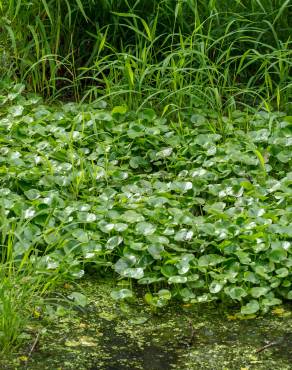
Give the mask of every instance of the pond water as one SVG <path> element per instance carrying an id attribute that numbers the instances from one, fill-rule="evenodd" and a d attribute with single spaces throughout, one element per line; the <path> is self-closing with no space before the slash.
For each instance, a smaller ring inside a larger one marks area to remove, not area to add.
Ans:
<path id="1" fill-rule="evenodd" d="M 222 307 L 215 308 L 205 305 L 174 304 L 155 314 L 140 298 L 131 304 L 116 303 L 110 296 L 111 282 L 85 281 L 81 284 L 91 303 L 82 311 L 68 314 L 45 326 L 46 330 L 40 336 L 36 346 L 26 362 L 21 362 L 21 353 L 14 356 L 14 360 L 6 361 L 0 366 L 1 370 L 19 369 L 42 370 L 167 370 L 175 369 L 186 370 L 206 369 L 219 370 L 253 370 L 287 370 L 292 368 L 292 313 L 291 306 L 284 306 L 264 317 L 245 320 L 239 320 L 224 312 Z M 40 327 L 45 324 L 40 322 L 36 324 Z"/>

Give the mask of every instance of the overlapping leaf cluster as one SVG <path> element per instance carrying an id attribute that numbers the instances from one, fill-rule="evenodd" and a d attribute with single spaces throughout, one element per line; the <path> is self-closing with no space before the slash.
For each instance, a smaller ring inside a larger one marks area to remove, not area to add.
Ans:
<path id="1" fill-rule="evenodd" d="M 30 250 L 31 258 L 37 261 L 40 270 L 59 270 L 80 278 L 86 266 L 109 267 L 119 278 L 134 279 L 140 284 L 149 284 L 162 288 L 158 293 L 146 294 L 146 300 L 153 306 L 163 306 L 174 296 L 189 302 L 205 302 L 219 300 L 240 302 L 242 314 L 251 314 L 281 303 L 281 299 L 292 299 L 291 277 L 292 255 L 291 241 L 292 235 L 292 174 L 291 169 L 292 119 L 283 114 L 262 112 L 252 115 L 234 110 L 231 117 L 218 117 L 207 111 L 198 111 L 183 115 L 179 123 L 156 115 L 153 110 L 148 109 L 135 113 L 121 106 L 109 111 L 102 102 L 99 106 L 70 104 L 51 107 L 43 105 L 38 97 L 22 97 L 23 86 L 17 85 L 1 96 L 0 137 L 0 167 L 1 243 L 3 249 L 9 238 L 7 230 L 14 224 L 14 252 L 17 259 Z M 124 288 L 113 293 L 116 298 L 125 298 L 132 294 Z"/>

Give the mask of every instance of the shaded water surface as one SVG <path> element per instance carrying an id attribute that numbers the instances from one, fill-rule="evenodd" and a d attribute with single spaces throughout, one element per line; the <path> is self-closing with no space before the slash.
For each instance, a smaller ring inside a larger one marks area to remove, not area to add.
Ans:
<path id="1" fill-rule="evenodd" d="M 213 307 L 178 304 L 155 314 L 139 299 L 132 304 L 116 304 L 110 297 L 111 283 L 91 281 L 85 281 L 83 287 L 91 303 L 85 311 L 65 316 L 45 325 L 46 331 L 40 337 L 38 344 L 27 362 L 20 362 L 21 352 L 12 360 L 0 363 L 0 369 L 57 370 L 170 370 L 174 369 L 183 370 L 207 369 L 218 370 L 238 370 L 242 369 L 257 370 L 287 370 L 292 368 L 292 323 L 291 306 L 285 306 L 264 317 L 245 320 L 234 320 L 233 316 Z"/>

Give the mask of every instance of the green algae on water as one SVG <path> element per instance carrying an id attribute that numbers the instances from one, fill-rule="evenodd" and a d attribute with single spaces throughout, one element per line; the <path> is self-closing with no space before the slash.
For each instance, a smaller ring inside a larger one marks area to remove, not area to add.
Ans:
<path id="1" fill-rule="evenodd" d="M 38 370 L 40 366 L 44 370 L 169 370 L 173 369 L 186 370 L 206 369 L 219 370 L 237 370 L 241 369 L 258 370 L 289 370 L 292 362 L 292 322 L 291 307 L 287 306 L 268 316 L 245 320 L 235 320 L 209 306 L 174 304 L 156 313 L 139 298 L 120 305 L 109 296 L 114 283 L 109 281 L 84 280 L 81 285 L 90 302 L 86 309 L 60 317 L 50 324 L 40 321 L 39 325 L 45 326 L 46 330 L 42 335 L 36 348 L 26 363 L 20 360 L 27 353 L 24 348 L 10 361 L 0 360 L 1 370 L 19 369 Z M 260 350 L 270 342 L 276 343 L 264 350 Z M 193 336 L 191 343 L 189 338 Z"/>

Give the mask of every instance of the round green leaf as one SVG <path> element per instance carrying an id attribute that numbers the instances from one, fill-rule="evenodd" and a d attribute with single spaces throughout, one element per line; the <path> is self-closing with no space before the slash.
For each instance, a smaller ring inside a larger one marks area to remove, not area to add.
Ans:
<path id="1" fill-rule="evenodd" d="M 148 251 L 154 259 L 158 259 L 156 260 L 162 259 L 162 254 L 164 251 L 164 247 L 162 245 L 156 244 L 148 247 Z"/>
<path id="2" fill-rule="evenodd" d="M 247 292 L 241 287 L 233 287 L 225 290 L 226 293 L 234 300 L 240 300 L 247 295 Z"/>
<path id="3" fill-rule="evenodd" d="M 121 272 L 121 275 L 128 278 L 139 279 L 140 279 L 144 276 L 144 272 L 143 268 L 127 268 Z"/>
<path id="4" fill-rule="evenodd" d="M 159 290 L 157 294 L 158 294 L 159 297 L 164 299 L 169 300 L 171 299 L 171 295 L 172 296 L 170 291 L 166 289 L 163 289 Z"/>
<path id="5" fill-rule="evenodd" d="M 154 234 L 155 230 L 156 230 L 156 226 L 150 223 L 146 222 L 141 222 L 136 225 L 136 232 L 139 234 L 146 236 Z"/>
<path id="6" fill-rule="evenodd" d="M 112 250 L 118 246 L 123 242 L 123 238 L 120 236 L 112 236 L 114 237 L 109 238 L 107 242 L 105 248 L 106 246 L 106 249 Z"/>
<path id="7" fill-rule="evenodd" d="M 127 289 L 122 289 L 118 290 L 113 290 L 111 293 L 111 297 L 115 300 L 120 300 L 128 298 L 132 298 L 133 296 L 133 292 L 131 290 Z"/>
<path id="8" fill-rule="evenodd" d="M 87 298 L 84 294 L 77 292 L 73 292 L 67 297 L 72 300 L 73 300 L 75 304 L 79 306 L 84 307 L 86 306 L 88 302 L 87 303 Z"/>
<path id="9" fill-rule="evenodd" d="M 258 301 L 254 300 L 252 300 L 244 306 L 242 306 L 241 310 L 241 314 L 244 315 L 250 315 L 255 313 L 259 311 L 260 307 Z"/>
<path id="10" fill-rule="evenodd" d="M 266 287 L 254 287 L 249 290 L 249 294 L 254 298 L 258 298 L 266 294 L 267 294 L 267 293 L 270 289 Z"/>
<path id="11" fill-rule="evenodd" d="M 275 248 L 277 249 L 273 249 L 269 254 L 269 259 L 273 262 L 279 262 L 285 260 L 287 256 L 287 251 L 285 249 L 281 248 Z"/>
<path id="12" fill-rule="evenodd" d="M 222 289 L 224 285 L 221 283 L 217 281 L 212 281 L 209 287 L 209 289 L 210 293 L 215 294 L 219 293 Z"/>
<path id="13" fill-rule="evenodd" d="M 177 276 L 172 276 L 168 279 L 168 283 L 171 284 L 176 283 L 174 284 L 179 284 L 186 283 L 187 281 L 187 277 L 176 275 Z"/>

